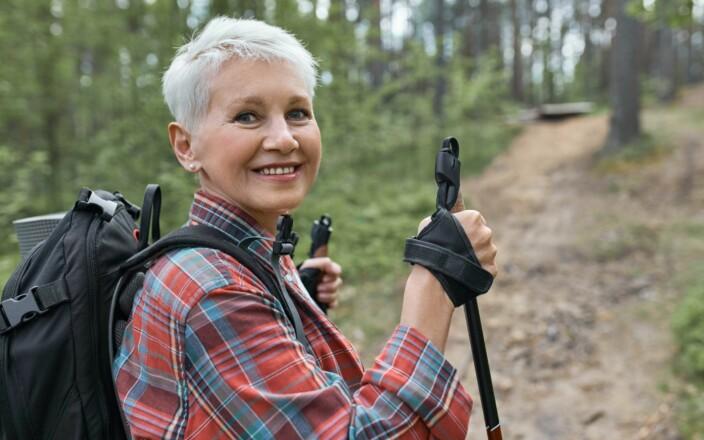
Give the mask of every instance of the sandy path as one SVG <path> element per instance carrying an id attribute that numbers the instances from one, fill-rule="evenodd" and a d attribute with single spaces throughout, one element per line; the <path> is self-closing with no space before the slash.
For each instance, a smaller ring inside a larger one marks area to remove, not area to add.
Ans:
<path id="1" fill-rule="evenodd" d="M 680 176 L 683 163 L 695 157 L 698 165 L 689 167 L 690 174 L 704 163 L 700 147 L 678 150 L 634 175 L 614 178 L 595 169 L 593 156 L 603 143 L 608 126 L 607 116 L 590 116 L 553 123 L 536 123 L 526 128 L 509 149 L 480 176 L 464 183 L 465 192 L 471 195 L 474 208 L 481 210 L 494 230 L 499 252 L 500 275 L 491 293 L 479 300 L 504 437 L 508 439 L 622 439 L 671 438 L 671 398 L 657 388 L 667 373 L 672 347 L 668 322 L 672 299 L 677 296 L 669 282 L 673 261 L 666 255 L 655 255 L 647 237 L 656 237 L 662 226 L 681 210 L 665 208 L 667 204 L 677 205 L 676 187 L 685 177 Z M 468 345 L 463 313 L 456 313 L 446 354 L 464 376 L 463 382 L 475 399 L 470 438 L 484 438 L 483 419 Z M 704 97 L 704 87 L 696 92 Z M 693 186 L 702 187 L 698 179 Z M 649 179 L 659 182 L 655 187 Z"/>

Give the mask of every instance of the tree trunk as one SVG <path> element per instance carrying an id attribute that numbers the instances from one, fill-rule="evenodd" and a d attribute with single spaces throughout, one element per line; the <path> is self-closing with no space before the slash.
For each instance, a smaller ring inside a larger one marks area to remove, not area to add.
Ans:
<path id="1" fill-rule="evenodd" d="M 641 27 L 640 23 L 626 13 L 626 6 L 629 0 L 618 0 L 617 18 L 617 27 L 611 50 L 610 94 L 612 111 L 609 133 L 603 152 L 608 153 L 615 151 L 637 138 L 640 134 L 640 99 L 638 50 L 640 41 Z"/>
<path id="2" fill-rule="evenodd" d="M 62 44 L 56 41 L 58 37 L 49 34 L 48 27 L 42 36 L 47 43 L 46 49 L 34 51 L 35 61 L 38 68 L 36 72 L 41 91 L 40 112 L 42 136 L 42 140 L 45 145 L 49 168 L 48 185 L 47 189 L 49 206 L 50 209 L 59 209 L 62 205 L 62 191 L 65 181 L 65 176 L 69 174 L 68 170 L 64 170 L 64 157 L 69 156 L 74 152 L 67 148 L 62 148 L 60 131 L 62 123 L 69 108 L 66 98 L 66 89 L 59 76 L 57 67 L 62 56 L 64 56 Z M 42 5 L 36 9 L 37 18 L 48 22 L 51 16 L 49 5 Z"/>
<path id="3" fill-rule="evenodd" d="M 610 76 L 611 68 L 610 64 L 612 57 L 612 52 L 613 46 L 604 48 L 600 52 L 600 57 L 598 90 L 602 93 L 608 93 L 610 86 Z M 618 0 L 602 0 L 601 14 L 599 18 L 599 26 L 604 27 L 606 22 L 609 18 L 617 16 L 617 10 Z"/>
<path id="4" fill-rule="evenodd" d="M 686 47 L 686 51 L 687 57 L 685 68 L 685 79 L 687 83 L 691 83 L 695 82 L 694 69 L 693 70 L 694 62 L 693 60 L 694 56 L 693 40 L 694 28 L 694 18 L 692 17 L 689 21 L 687 33 Z M 693 15 L 693 11 L 689 13 Z"/>
<path id="5" fill-rule="evenodd" d="M 677 47 L 675 40 L 673 29 L 665 24 L 658 32 L 658 58 L 657 67 L 658 65 L 657 76 L 659 83 L 657 89 L 657 95 L 660 101 L 665 102 L 671 101 L 676 97 L 678 86 L 678 71 L 677 67 L 678 63 Z"/>
<path id="6" fill-rule="evenodd" d="M 552 20 L 552 0 L 547 0 L 547 9 L 544 15 L 549 21 L 549 25 L 546 39 L 543 43 L 543 102 L 555 102 L 555 90 L 554 73 L 550 61 L 553 50 L 552 43 L 552 29 L 553 25 Z"/>
<path id="7" fill-rule="evenodd" d="M 528 100 L 531 105 L 535 104 L 539 101 L 536 90 L 536 86 L 533 80 L 533 73 L 536 62 L 535 57 L 537 46 L 537 42 L 534 35 L 537 19 L 535 9 L 535 4 L 536 0 L 526 0 L 527 6 L 526 10 L 528 11 L 528 19 L 531 35 L 531 52 L 528 58 L 527 68 L 528 72 L 527 91 Z"/>
<path id="8" fill-rule="evenodd" d="M 437 121 L 442 121 L 444 114 L 444 100 L 447 88 L 447 79 L 445 69 L 446 62 L 445 55 L 445 43 L 444 45 L 446 20 L 445 15 L 445 0 L 435 0 L 435 18 L 434 22 L 436 50 L 436 58 L 435 63 L 437 70 L 435 85 L 435 90 L 433 102 L 433 109 L 438 117 Z"/>
<path id="9" fill-rule="evenodd" d="M 377 88 L 382 85 L 385 67 L 382 59 L 383 53 L 381 20 L 382 16 L 381 9 L 381 0 L 373 0 L 370 9 L 370 26 L 368 38 L 368 42 L 370 49 L 370 53 L 368 65 L 368 69 L 372 88 Z"/>
<path id="10" fill-rule="evenodd" d="M 479 29 L 477 17 L 477 11 L 472 6 L 466 6 L 464 11 L 465 25 L 462 34 L 462 54 L 468 59 L 473 59 L 479 54 L 480 48 L 480 42 Z"/>
<path id="11" fill-rule="evenodd" d="M 588 97 L 592 97 L 595 90 L 594 84 L 592 78 L 594 71 L 594 46 L 591 35 L 592 31 L 592 18 L 587 10 L 582 19 L 582 31 L 584 42 L 584 50 L 580 61 L 582 64 L 582 79 L 583 81 L 582 88 L 584 96 Z"/>
<path id="12" fill-rule="evenodd" d="M 489 17 L 488 21 L 489 31 L 489 44 L 488 48 L 490 51 L 495 50 L 497 53 L 498 69 L 503 71 L 504 65 L 504 60 L 502 52 L 502 31 L 503 27 L 501 10 L 502 12 L 502 7 L 495 3 L 489 3 Z"/>
<path id="13" fill-rule="evenodd" d="M 488 50 L 490 43 L 490 11 L 490 7 L 489 0 L 480 0 L 479 7 L 479 24 L 478 47 L 478 53 L 483 56 Z"/>
<path id="14" fill-rule="evenodd" d="M 518 9 L 517 0 L 510 0 L 511 17 L 512 25 L 513 52 L 512 75 L 511 86 L 512 96 L 516 101 L 524 101 L 523 76 L 523 58 L 521 50 L 521 23 Z"/>

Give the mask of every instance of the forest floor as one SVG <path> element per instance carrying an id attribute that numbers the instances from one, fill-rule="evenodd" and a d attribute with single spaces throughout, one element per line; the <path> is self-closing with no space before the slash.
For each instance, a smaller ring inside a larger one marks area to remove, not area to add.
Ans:
<path id="1" fill-rule="evenodd" d="M 536 122 L 526 127 L 509 148 L 480 175 L 463 183 L 464 192 L 471 197 L 473 208 L 481 210 L 494 232 L 500 273 L 490 294 L 478 298 L 504 437 L 512 439 L 678 439 L 674 413 L 675 395 L 667 385 L 673 380 L 671 366 L 675 350 L 670 329 L 670 313 L 681 296 L 678 279 L 693 259 L 704 257 L 704 235 L 693 238 L 688 231 L 701 231 L 704 217 L 704 86 L 685 90 L 682 99 L 668 107 L 656 106 L 643 111 L 642 123 L 651 139 L 632 154 L 601 160 L 595 155 L 603 144 L 608 130 L 608 116 L 595 115 L 554 122 Z M 474 400 L 470 438 L 484 438 L 484 423 L 463 313 L 455 313 L 446 354 L 457 367 Z"/>

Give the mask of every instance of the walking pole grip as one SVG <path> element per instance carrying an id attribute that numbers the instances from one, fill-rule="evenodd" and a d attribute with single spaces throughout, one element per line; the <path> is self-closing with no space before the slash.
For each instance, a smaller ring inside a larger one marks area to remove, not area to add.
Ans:
<path id="1" fill-rule="evenodd" d="M 320 219 L 314 221 L 311 232 L 311 246 L 308 254 L 309 258 L 324 257 L 328 257 L 328 245 L 332 230 L 332 220 L 330 216 L 326 214 L 320 217 Z M 310 281 L 303 280 L 309 293 L 312 295 L 314 300 L 326 315 L 328 310 L 328 305 L 317 300 L 317 287 L 323 275 L 321 271 L 317 269 L 312 269 L 308 268 L 303 270 L 308 272 Z"/>

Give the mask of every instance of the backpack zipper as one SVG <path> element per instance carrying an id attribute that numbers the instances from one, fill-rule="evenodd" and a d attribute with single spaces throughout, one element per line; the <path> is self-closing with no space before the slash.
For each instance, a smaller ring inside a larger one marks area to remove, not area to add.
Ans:
<path id="1" fill-rule="evenodd" d="M 93 351 L 94 356 L 93 365 L 100 365 L 100 355 L 99 350 L 101 346 L 98 342 L 98 335 L 101 318 L 98 316 L 100 299 L 99 290 L 99 274 L 95 264 L 97 250 L 96 245 L 99 226 L 103 220 L 97 215 L 90 224 L 86 242 L 86 250 L 87 266 L 89 270 L 88 285 L 89 291 L 92 294 L 91 309 L 92 316 L 98 317 L 97 328 L 94 326 L 90 333 L 91 341 L 91 346 L 96 348 Z M 99 403 L 99 409 L 102 419 L 108 421 L 107 409 L 103 399 L 97 399 Z M 99 385 L 99 389 L 101 393 L 105 391 L 105 385 L 101 379 L 101 369 L 99 366 L 97 371 L 93 371 Z"/>

